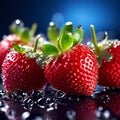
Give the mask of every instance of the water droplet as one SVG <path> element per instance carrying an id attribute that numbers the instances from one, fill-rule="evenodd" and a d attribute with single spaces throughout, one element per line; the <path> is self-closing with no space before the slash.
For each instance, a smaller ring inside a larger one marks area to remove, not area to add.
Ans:
<path id="1" fill-rule="evenodd" d="M 48 109 L 47 107 L 47 112 L 54 110 L 54 107 L 49 107 Z"/>
<path id="2" fill-rule="evenodd" d="M 3 101 L 0 101 L 0 108 L 5 107 L 5 105 Z"/>
<path id="3" fill-rule="evenodd" d="M 48 97 L 47 99 L 46 97 L 46 104 L 50 104 L 55 102 L 55 98 L 52 98 Z"/>
<path id="4" fill-rule="evenodd" d="M 66 112 L 66 117 L 70 120 L 75 120 L 76 118 L 76 112 L 74 110 L 70 110 Z"/>
<path id="5" fill-rule="evenodd" d="M 110 100 L 110 99 L 109 95 L 106 94 L 101 96 L 101 101 L 102 99 L 103 103 L 109 102 Z"/>
<path id="6" fill-rule="evenodd" d="M 56 24 L 54 22 L 50 22 L 49 24 L 50 26 L 54 26 Z"/>
<path id="7" fill-rule="evenodd" d="M 82 25 L 78 25 L 79 30 L 81 27 L 82 29 Z"/>
<path id="8" fill-rule="evenodd" d="M 101 113 L 98 109 L 96 112 L 96 117 L 99 118 L 101 117 Z"/>
<path id="9" fill-rule="evenodd" d="M 36 120 L 44 120 L 39 116 L 37 116 L 33 119 Z"/>
<path id="10" fill-rule="evenodd" d="M 105 109 L 102 108 L 104 107 L 99 107 L 97 111 L 96 112 L 96 117 L 100 119 L 101 120 L 101 119 L 104 120 L 109 120 L 111 118 L 111 114 L 109 110 Z"/>
<path id="11" fill-rule="evenodd" d="M 105 119 L 109 119 L 110 117 L 110 111 L 109 110 L 105 110 L 103 114 L 103 115 Z"/>
<path id="12" fill-rule="evenodd" d="M 0 90 L 0 99 L 4 99 L 6 94 L 7 93 L 3 90 Z"/>
<path id="13" fill-rule="evenodd" d="M 43 119 L 39 113 L 35 113 L 25 112 L 21 115 L 21 119 L 24 120 L 43 120 Z"/>
<path id="14" fill-rule="evenodd" d="M 66 25 L 72 25 L 72 22 L 69 21 L 64 24 Z"/>
<path id="15" fill-rule="evenodd" d="M 15 111 L 14 110 L 10 110 L 9 113 L 9 119 L 10 119 L 14 120 L 15 118 Z"/>
<path id="16" fill-rule="evenodd" d="M 43 95 L 41 91 L 33 91 L 32 94 L 32 98 L 35 103 L 41 98 L 42 98 Z"/>
<path id="17" fill-rule="evenodd" d="M 25 112 L 21 115 L 21 119 L 24 120 L 30 116 L 30 112 Z"/>
<path id="18" fill-rule="evenodd" d="M 23 109 L 27 109 L 31 110 L 34 104 L 33 100 L 30 98 L 26 98 L 26 100 L 25 98 L 22 104 L 22 106 L 25 108 Z"/>
<path id="19" fill-rule="evenodd" d="M 41 98 L 37 101 L 37 105 L 41 108 L 45 108 L 46 100 L 46 99 L 47 98 L 43 97 Z"/>
<path id="20" fill-rule="evenodd" d="M 14 92 L 9 96 L 12 98 L 12 102 L 13 101 L 20 104 L 24 101 L 24 99 L 28 98 L 28 94 L 25 92 L 21 90 L 16 91 L 18 92 Z"/>
<path id="21" fill-rule="evenodd" d="M 64 98 L 65 94 L 63 91 L 57 91 L 55 95 L 56 98 L 59 99 Z"/>
<path id="22" fill-rule="evenodd" d="M 1 111 L 6 112 L 7 111 L 9 107 L 8 104 L 4 103 L 2 103 L 2 107 L 0 109 Z M 2 100 L 2 102 L 3 102 L 3 101 Z"/>
<path id="23" fill-rule="evenodd" d="M 20 19 L 18 19 L 14 21 L 14 25 L 18 26 L 22 26 L 20 27 L 24 26 L 24 24 Z"/>
<path id="24" fill-rule="evenodd" d="M 98 109 L 100 111 L 104 110 L 102 109 L 104 108 L 100 106 Z"/>

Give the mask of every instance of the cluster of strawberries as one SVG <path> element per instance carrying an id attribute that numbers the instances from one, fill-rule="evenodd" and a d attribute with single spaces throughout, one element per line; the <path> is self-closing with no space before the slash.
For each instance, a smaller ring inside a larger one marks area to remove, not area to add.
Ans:
<path id="1" fill-rule="evenodd" d="M 120 50 L 120 42 L 117 40 L 108 40 L 107 34 L 104 40 L 99 43 L 97 43 L 95 31 L 93 25 L 91 25 L 91 30 L 93 41 L 93 45 L 91 42 L 90 46 L 80 43 L 83 39 L 84 35 L 84 31 L 80 25 L 75 31 L 71 22 L 66 23 L 61 30 L 52 22 L 51 22 L 48 28 L 48 35 L 49 41 L 40 42 L 41 36 L 37 37 L 34 36 L 36 26 L 34 23 L 31 29 L 26 28 L 21 25 L 12 24 L 10 28 L 14 34 L 12 34 L 4 38 L 0 43 L 0 69 L 2 73 L 2 77 L 4 86 L 8 93 L 11 93 L 20 89 L 25 91 L 34 90 L 38 90 L 42 88 L 47 82 L 51 84 L 54 88 L 64 91 L 66 93 L 75 94 L 79 94 L 85 96 L 89 96 L 93 93 L 95 89 L 97 84 L 102 86 L 109 87 L 120 87 L 120 54 L 119 56 Z M 34 42 L 30 40 L 34 38 Z"/>

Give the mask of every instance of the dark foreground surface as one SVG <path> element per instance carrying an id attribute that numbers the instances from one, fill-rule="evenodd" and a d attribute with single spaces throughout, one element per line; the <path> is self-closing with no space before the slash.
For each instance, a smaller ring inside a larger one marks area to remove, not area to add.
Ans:
<path id="1" fill-rule="evenodd" d="M 84 97 L 76 95 L 67 95 L 60 91 L 57 91 L 50 86 L 51 85 L 46 85 L 46 86 L 43 90 L 37 91 L 30 91 L 29 93 L 25 93 L 25 92 L 19 90 L 17 93 L 13 93 L 12 95 L 8 97 L 8 96 L 4 90 L 1 82 L 0 87 L 0 120 L 120 120 L 120 90 L 118 89 L 105 89 L 98 86 L 96 90 L 92 96 L 88 97 Z"/>

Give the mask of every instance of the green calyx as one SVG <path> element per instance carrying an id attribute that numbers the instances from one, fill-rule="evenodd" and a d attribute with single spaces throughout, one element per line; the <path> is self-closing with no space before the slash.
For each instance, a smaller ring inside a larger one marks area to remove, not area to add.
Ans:
<path id="1" fill-rule="evenodd" d="M 50 22 L 47 33 L 48 35 L 48 39 L 49 37 L 50 42 L 42 45 L 41 48 L 42 52 L 47 56 L 56 56 L 60 55 L 64 52 L 69 50 L 73 47 L 78 44 L 82 41 L 84 36 L 84 32 L 82 28 L 82 26 L 79 26 L 75 31 L 73 28 L 73 24 L 70 22 L 66 22 L 66 23 L 61 30 L 53 23 L 55 22 Z"/>
<path id="2" fill-rule="evenodd" d="M 29 43 L 34 36 L 37 28 L 37 24 L 35 22 L 32 26 L 30 30 L 29 28 L 22 26 L 24 25 L 18 25 L 14 23 L 12 23 L 9 28 L 11 32 L 18 35 L 23 43 L 25 44 Z"/>
<path id="3" fill-rule="evenodd" d="M 91 30 L 91 33 L 94 46 L 92 49 L 96 55 L 98 60 L 99 65 L 101 65 L 102 61 L 102 59 L 110 60 L 114 57 L 107 51 L 108 47 L 109 49 L 113 43 L 113 41 L 109 40 L 108 39 L 108 35 L 106 31 L 105 33 L 105 37 L 103 41 L 99 43 L 97 43 L 97 40 L 94 26 L 92 25 L 90 26 Z"/>
<path id="4" fill-rule="evenodd" d="M 35 39 L 35 42 L 34 47 L 29 47 L 24 45 L 18 44 L 13 43 L 13 49 L 19 53 L 21 54 L 25 54 L 25 55 L 29 60 L 29 58 L 33 58 L 37 61 L 36 62 L 38 65 L 39 66 L 42 68 L 52 60 L 51 57 L 47 57 L 45 54 L 44 55 L 42 51 L 38 49 L 38 47 L 39 41 L 41 36 L 38 35 Z"/>

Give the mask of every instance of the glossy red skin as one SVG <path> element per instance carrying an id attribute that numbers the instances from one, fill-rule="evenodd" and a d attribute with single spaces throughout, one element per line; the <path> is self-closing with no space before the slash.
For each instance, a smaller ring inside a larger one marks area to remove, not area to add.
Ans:
<path id="1" fill-rule="evenodd" d="M 108 61 L 104 59 L 102 62 L 102 64 L 100 68 L 99 69 L 99 75 L 98 84 L 102 86 L 111 87 L 120 87 L 120 42 L 116 41 L 108 50 L 113 56 L 113 59 L 109 61 Z"/>
<path id="2" fill-rule="evenodd" d="M 5 88 L 8 92 L 17 91 L 18 89 L 26 91 L 33 90 L 38 90 L 42 88 L 46 82 L 46 80 L 44 76 L 44 72 L 43 69 L 40 68 L 37 64 L 34 58 L 28 58 L 24 55 L 26 54 L 22 54 L 15 52 L 17 51 L 11 51 L 13 52 L 9 52 L 5 58 L 2 65 L 2 72 L 3 78 L 2 76 L 4 85 Z"/>
<path id="3" fill-rule="evenodd" d="M 67 93 L 70 93 L 83 95 L 88 96 L 92 94 L 93 93 L 97 83 L 98 69 L 98 64 L 95 56 L 93 53 L 87 46 L 81 44 L 72 48 L 71 50 L 64 53 L 56 59 L 55 59 L 48 64 L 45 68 L 45 75 L 50 84 L 54 87 Z"/>
<path id="4" fill-rule="evenodd" d="M 0 71 L 1 73 L 1 69 L 3 61 L 6 55 L 6 54 L 10 52 L 10 48 L 12 48 L 12 44 L 13 42 L 17 44 L 20 44 L 21 42 L 20 38 L 16 35 L 14 34 L 12 34 L 6 37 L 5 38 L 5 39 L 0 42 Z"/>

